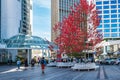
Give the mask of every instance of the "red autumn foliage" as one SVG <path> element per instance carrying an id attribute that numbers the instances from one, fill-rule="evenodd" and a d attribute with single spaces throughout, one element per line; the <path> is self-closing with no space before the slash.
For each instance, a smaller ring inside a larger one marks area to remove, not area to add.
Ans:
<path id="1" fill-rule="evenodd" d="M 94 46 L 100 42 L 102 41 L 102 34 L 96 29 L 100 22 L 100 19 L 98 15 L 98 10 L 95 9 L 95 5 L 91 0 L 90 4 L 86 1 L 88 0 L 80 0 L 80 3 L 79 4 L 75 4 L 73 8 L 71 8 L 71 12 L 68 16 L 68 17 L 63 19 L 62 22 L 57 23 L 59 24 L 56 24 L 54 28 L 53 27 L 55 33 L 59 33 L 58 37 L 55 39 L 55 43 L 57 44 L 59 48 L 59 52 L 61 53 L 65 52 L 63 53 L 73 53 L 82 51 L 86 49 L 94 49 Z"/>

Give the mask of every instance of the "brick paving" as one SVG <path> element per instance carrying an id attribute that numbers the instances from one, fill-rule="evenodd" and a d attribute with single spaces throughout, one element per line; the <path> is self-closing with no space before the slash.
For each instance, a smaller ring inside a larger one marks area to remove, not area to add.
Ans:
<path id="1" fill-rule="evenodd" d="M 50 67 L 46 67 L 45 74 L 42 74 L 41 71 L 40 66 L 35 66 L 34 68 L 28 67 L 27 71 L 26 69 L 25 71 L 24 67 L 21 67 L 21 68 L 19 71 L 16 66 L 0 66 L 0 80 L 120 80 L 120 66 L 112 65 L 101 65 L 99 69 L 95 70 L 85 71 L 74 71 L 70 68 L 64 68 Z"/>

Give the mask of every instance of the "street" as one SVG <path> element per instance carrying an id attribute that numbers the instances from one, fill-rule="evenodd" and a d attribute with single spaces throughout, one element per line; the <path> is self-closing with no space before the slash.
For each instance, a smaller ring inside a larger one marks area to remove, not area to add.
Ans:
<path id="1" fill-rule="evenodd" d="M 24 68 L 25 67 L 20 67 L 22 68 L 18 70 L 16 66 L 0 66 L 0 80 L 120 80 L 120 66 L 114 65 L 101 65 L 100 68 L 96 69 L 98 70 L 82 71 L 74 71 L 70 68 L 64 68 L 50 67 L 46 67 L 45 72 L 45 74 L 43 74 L 42 75 L 40 66 L 35 66 L 34 68 L 28 67 L 26 71 Z"/>

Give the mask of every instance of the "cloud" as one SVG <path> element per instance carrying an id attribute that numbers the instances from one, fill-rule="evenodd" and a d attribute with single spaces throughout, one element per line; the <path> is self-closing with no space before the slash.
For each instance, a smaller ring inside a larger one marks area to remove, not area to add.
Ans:
<path id="1" fill-rule="evenodd" d="M 33 2 L 34 4 L 40 6 L 38 7 L 42 7 L 50 9 L 51 7 L 51 0 L 33 0 Z"/>

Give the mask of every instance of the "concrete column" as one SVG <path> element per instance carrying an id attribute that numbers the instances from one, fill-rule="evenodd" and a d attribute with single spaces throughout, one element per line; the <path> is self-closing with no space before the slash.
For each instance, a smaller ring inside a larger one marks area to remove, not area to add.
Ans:
<path id="1" fill-rule="evenodd" d="M 30 62 L 30 55 L 29 50 L 28 48 L 27 53 L 28 65 Z"/>
<path id="2" fill-rule="evenodd" d="M 106 50 L 106 46 L 103 46 L 103 54 L 107 54 Z"/>
<path id="3" fill-rule="evenodd" d="M 48 49 L 48 63 L 50 63 L 50 53 Z"/>
<path id="4" fill-rule="evenodd" d="M 42 57 L 44 57 L 44 49 L 42 49 Z"/>
<path id="5" fill-rule="evenodd" d="M 10 58 L 10 54 L 8 49 L 8 61 Z"/>

